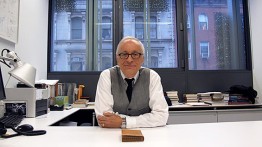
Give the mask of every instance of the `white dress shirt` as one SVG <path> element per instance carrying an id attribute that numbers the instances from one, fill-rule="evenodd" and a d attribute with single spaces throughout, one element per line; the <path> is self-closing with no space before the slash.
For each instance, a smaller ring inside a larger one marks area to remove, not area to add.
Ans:
<path id="1" fill-rule="evenodd" d="M 151 108 L 151 112 L 150 113 L 146 113 L 138 116 L 128 116 L 121 114 L 119 115 L 122 117 L 126 117 L 126 128 L 150 127 L 162 126 L 166 125 L 168 117 L 168 106 L 163 94 L 163 90 L 160 77 L 155 71 L 151 70 L 150 71 L 150 75 L 149 94 L 150 98 L 149 103 L 149 107 Z M 97 88 L 95 102 L 95 108 L 96 116 L 101 115 L 105 112 L 109 112 L 116 113 L 118 112 L 113 112 L 113 106 L 114 102 L 113 100 L 113 96 L 111 93 L 111 81 L 110 72 L 108 68 L 101 73 L 97 86 Z M 135 82 L 139 75 L 139 73 L 137 73 L 135 77 Z M 122 79 L 126 78 L 125 77 L 121 70 Z"/>

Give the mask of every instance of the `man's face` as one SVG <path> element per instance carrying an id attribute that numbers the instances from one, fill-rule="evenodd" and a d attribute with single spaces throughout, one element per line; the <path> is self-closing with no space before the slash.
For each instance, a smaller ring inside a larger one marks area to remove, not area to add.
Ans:
<path id="1" fill-rule="evenodd" d="M 124 74 L 127 78 L 133 78 L 137 72 L 138 72 L 142 65 L 144 61 L 144 58 L 143 53 L 141 47 L 137 41 L 133 40 L 128 40 L 124 41 L 120 47 L 120 48 L 117 55 L 116 56 L 117 62 L 120 68 Z M 120 58 L 119 54 L 123 54 L 122 55 L 122 58 Z M 137 56 L 139 58 L 132 58 L 133 55 L 133 57 Z M 129 57 L 125 58 L 123 56 L 127 56 Z M 133 54 L 132 56 L 130 55 Z M 142 55 L 139 55 L 140 54 Z"/>

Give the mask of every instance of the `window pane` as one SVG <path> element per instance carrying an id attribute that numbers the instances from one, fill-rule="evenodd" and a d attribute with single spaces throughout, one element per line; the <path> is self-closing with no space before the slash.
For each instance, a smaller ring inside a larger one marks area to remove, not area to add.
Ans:
<path id="1" fill-rule="evenodd" d="M 94 70 L 100 71 L 113 66 L 113 41 L 112 43 L 113 30 L 112 25 L 113 27 L 112 21 L 113 15 L 112 17 L 113 12 L 112 5 L 112 0 L 94 0 L 94 4 L 97 5 L 97 9 L 94 14 L 95 20 L 94 19 L 97 30 L 96 28 L 93 40 L 94 38 L 95 56 L 96 56 Z"/>
<path id="2" fill-rule="evenodd" d="M 157 18 L 155 16 L 151 16 L 150 19 L 151 23 L 150 21 L 150 38 L 153 39 L 157 39 Z"/>
<path id="3" fill-rule="evenodd" d="M 147 67 L 162 68 L 175 68 L 178 66 L 177 53 L 176 18 L 176 11 L 175 0 L 123 0 L 123 26 L 124 36 L 134 36 L 140 39 L 145 47 L 145 61 L 143 66 Z"/>
<path id="4" fill-rule="evenodd" d="M 111 17 L 104 17 L 106 16 L 102 17 L 102 39 L 111 39 L 112 41 L 112 29 L 111 28 L 112 24 Z"/>
<path id="5" fill-rule="evenodd" d="M 86 69 L 86 47 L 85 28 L 86 20 L 85 22 L 86 14 L 86 0 L 70 0 L 66 1 L 56 0 L 52 2 L 53 6 L 52 10 L 52 21 L 51 48 L 51 52 L 50 71 L 82 71 Z"/>
<path id="6" fill-rule="evenodd" d="M 136 33 L 135 37 L 139 39 L 143 39 L 144 37 L 143 33 L 144 35 L 144 22 L 143 17 L 139 16 L 138 15 L 135 19 L 135 35 Z"/>
<path id="7" fill-rule="evenodd" d="M 189 70 L 231 70 L 246 69 L 246 54 L 245 47 L 244 34 L 243 11 L 242 0 L 215 0 L 217 1 L 209 0 L 186 0 L 187 4 L 188 26 L 188 42 L 190 42 L 190 50 L 191 58 L 188 58 L 189 62 Z"/>
<path id="8" fill-rule="evenodd" d="M 100 71 L 107 68 L 112 66 L 112 7 L 112 0 L 87 0 L 53 0 L 52 3 L 52 16 L 51 31 L 52 29 L 51 38 L 51 54 L 50 69 L 52 71 Z M 89 12 L 89 7 L 93 8 L 91 12 Z M 88 15 L 86 15 L 88 11 Z"/>
<path id="9" fill-rule="evenodd" d="M 71 22 L 71 27 L 72 29 L 71 28 L 72 39 L 82 39 L 82 27 L 83 29 L 82 24 L 82 18 L 78 17 L 74 17 L 76 18 L 72 18 L 71 20 L 72 24 Z"/>
<path id="10" fill-rule="evenodd" d="M 207 15 L 204 14 L 200 14 L 199 17 L 199 29 L 202 30 L 207 30 L 208 28 L 208 19 Z"/>
<path id="11" fill-rule="evenodd" d="M 208 59 L 209 57 L 209 42 L 203 42 L 205 41 L 201 42 L 200 43 L 200 57 L 203 59 Z"/>

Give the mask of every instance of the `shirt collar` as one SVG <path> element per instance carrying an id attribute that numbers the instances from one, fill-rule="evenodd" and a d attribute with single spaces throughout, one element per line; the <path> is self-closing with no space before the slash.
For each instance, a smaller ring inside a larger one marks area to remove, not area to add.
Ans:
<path id="1" fill-rule="evenodd" d="M 139 70 L 133 78 L 134 78 L 134 84 L 138 78 L 139 74 Z M 123 79 L 125 79 L 126 78 L 121 69 L 120 68 L 120 72 Z"/>

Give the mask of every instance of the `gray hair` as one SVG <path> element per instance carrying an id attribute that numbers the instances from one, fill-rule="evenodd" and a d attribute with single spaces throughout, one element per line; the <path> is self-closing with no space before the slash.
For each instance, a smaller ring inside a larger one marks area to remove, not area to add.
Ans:
<path id="1" fill-rule="evenodd" d="M 133 40 L 138 42 L 141 47 L 142 53 L 144 54 L 145 53 L 145 49 L 143 43 L 138 39 L 134 37 L 130 36 L 127 36 L 123 38 L 122 39 L 119 43 L 117 47 L 116 54 L 118 54 L 121 46 L 122 45 L 124 41 L 129 40 Z"/>

